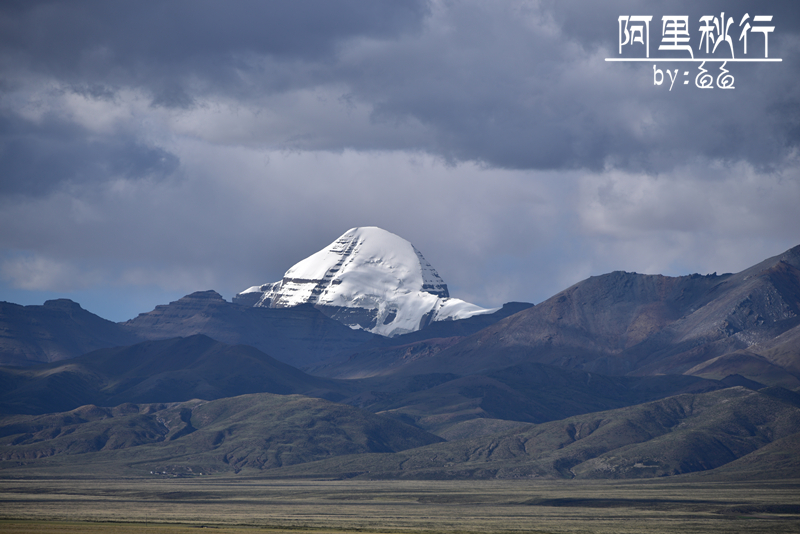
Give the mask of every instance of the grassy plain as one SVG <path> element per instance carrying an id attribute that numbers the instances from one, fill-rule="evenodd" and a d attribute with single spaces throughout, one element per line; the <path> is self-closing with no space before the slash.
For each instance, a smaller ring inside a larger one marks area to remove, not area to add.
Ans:
<path id="1" fill-rule="evenodd" d="M 669 480 L 612 482 L 606 481 L 354 481 L 264 480 L 225 476 L 212 476 L 187 479 L 0 479 L 0 533 L 61 533 L 74 532 L 121 533 L 196 533 L 199 527 L 214 528 L 213 532 L 315 532 L 408 533 L 412 532 L 505 533 L 606 533 L 679 532 L 683 534 L 726 532 L 763 533 L 800 532 L 800 480 L 765 482 L 715 482 L 686 478 Z"/>

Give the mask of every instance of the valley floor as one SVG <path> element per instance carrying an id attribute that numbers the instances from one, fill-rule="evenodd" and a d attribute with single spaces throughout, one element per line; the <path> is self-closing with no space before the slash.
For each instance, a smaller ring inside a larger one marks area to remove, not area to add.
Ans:
<path id="1" fill-rule="evenodd" d="M 438 532 L 483 532 L 614 533 L 666 532 L 696 533 L 735 532 L 755 533 L 800 532 L 800 480 L 745 482 L 714 482 L 695 477 L 668 480 L 612 482 L 606 481 L 316 481 L 244 479 L 240 477 L 211 476 L 188 479 L 0 479 L 0 533 L 131 532 L 165 533 L 196 532 L 198 527 L 215 528 L 214 532 L 350 532 L 373 533 Z"/>

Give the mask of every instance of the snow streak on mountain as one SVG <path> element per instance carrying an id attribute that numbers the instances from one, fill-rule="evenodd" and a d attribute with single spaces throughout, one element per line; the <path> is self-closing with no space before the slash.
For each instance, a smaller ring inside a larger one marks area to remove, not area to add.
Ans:
<path id="1" fill-rule="evenodd" d="M 360 328 L 382 335 L 391 336 L 418 330 L 433 321 L 461 319 L 477 314 L 493 311 L 450 297 L 447 286 L 435 270 L 412 244 L 396 235 L 376 227 L 362 227 L 349 230 L 327 247 L 291 267 L 281 281 L 250 287 L 234 297 L 234 302 L 246 305 L 280 308 L 310 303 L 327 315 L 353 328 Z"/>

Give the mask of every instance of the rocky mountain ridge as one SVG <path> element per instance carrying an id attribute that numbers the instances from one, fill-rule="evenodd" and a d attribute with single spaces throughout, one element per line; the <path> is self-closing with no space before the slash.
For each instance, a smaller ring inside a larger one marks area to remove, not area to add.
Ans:
<path id="1" fill-rule="evenodd" d="M 427 358 L 418 359 L 393 372 L 413 374 L 459 368 L 465 373 L 504 367 L 521 362 L 535 362 L 611 375 L 703 374 L 704 365 L 714 364 L 718 369 L 727 361 L 727 374 L 739 373 L 753 380 L 791 387 L 800 386 L 800 348 L 796 342 L 800 333 L 800 246 L 736 274 L 672 277 L 621 272 L 592 277 L 576 284 L 543 302 L 504 319 Z M 783 375 L 780 381 L 775 381 L 775 374 Z"/>
<path id="2" fill-rule="evenodd" d="M 158 340 L 202 334 L 224 343 L 250 345 L 285 363 L 302 368 L 330 358 L 344 350 L 353 349 L 372 339 L 374 335 L 367 332 L 351 329 L 328 317 L 307 303 L 287 308 L 247 307 L 225 301 L 216 291 L 198 291 L 166 305 L 159 305 L 153 310 L 121 324 L 122 328 L 141 339 Z"/>
<path id="3" fill-rule="evenodd" d="M 117 324 L 102 318 L 82 308 L 79 304 L 67 299 L 47 300 L 43 305 L 23 306 L 6 302 L 0 302 L 0 365 L 25 366 L 57 361 L 76 357 L 93 350 L 105 347 L 129 345 L 139 342 L 141 338 Z"/>
<path id="4" fill-rule="evenodd" d="M 310 302 L 284 307 L 256 307 L 227 302 L 214 291 L 199 291 L 119 325 L 102 320 L 69 301 L 50 301 L 41 307 L 16 307 L 0 329 L 12 341 L 43 352 L 49 342 L 65 348 L 77 339 L 107 346 L 81 356 L 25 368 L 0 369 L 0 469 L 19 477 L 38 469 L 74 473 L 101 462 L 122 475 L 145 472 L 245 471 L 265 476 L 304 476 L 382 478 L 639 478 L 721 470 L 722 477 L 800 477 L 796 452 L 800 423 L 800 246 L 738 273 L 671 277 L 618 271 L 583 280 L 539 304 L 509 303 L 496 312 L 430 323 L 425 328 L 389 337 L 349 328 Z M 120 331 L 139 343 L 112 347 Z M 384 257 L 378 266 L 379 281 L 392 263 Z M 402 442 L 411 429 L 419 434 L 417 442 Z M 218 423 L 206 418 L 208 409 L 223 416 Z M 325 398 L 348 406 L 341 408 L 309 397 Z M 353 407 L 381 417 L 364 419 Z M 34 328 L 17 318 L 28 312 Z M 263 410 L 278 410 L 287 420 L 267 414 Z"/>

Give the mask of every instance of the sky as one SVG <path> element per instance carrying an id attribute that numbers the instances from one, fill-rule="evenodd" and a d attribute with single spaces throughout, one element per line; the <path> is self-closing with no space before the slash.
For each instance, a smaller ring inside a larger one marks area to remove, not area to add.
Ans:
<path id="1" fill-rule="evenodd" d="M 0 300 L 28 305 L 67 297 L 106 319 L 124 321 L 194 291 L 214 289 L 227 299 L 250 286 L 279 280 L 287 269 L 355 226 L 379 226 L 412 242 L 446 281 L 453 296 L 487 307 L 510 301 L 540 302 L 584 278 L 617 270 L 675 276 L 739 271 L 800 244 L 800 17 L 796 0 L 779 1 L 573 1 L 369 0 L 239 1 L 175 0 L 166 2 L 5 0 L 0 6 Z M 733 79 L 731 90 L 719 87 L 723 67 Z M 702 68 L 712 80 L 710 88 L 697 87 Z M 641 21 L 619 17 L 651 16 L 644 39 Z M 670 61 L 689 57 L 720 60 L 703 63 Z M 608 62 L 606 58 L 647 59 L 651 61 Z M 731 57 L 760 61 L 720 63 Z"/>

